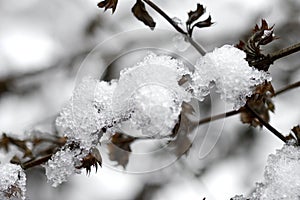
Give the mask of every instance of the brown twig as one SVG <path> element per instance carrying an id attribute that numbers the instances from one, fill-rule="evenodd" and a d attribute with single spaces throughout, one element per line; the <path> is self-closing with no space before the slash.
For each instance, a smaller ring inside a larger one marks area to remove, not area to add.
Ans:
<path id="1" fill-rule="evenodd" d="M 283 93 L 288 91 L 292 89 L 294 89 L 298 87 L 300 87 L 300 81 L 297 82 L 292 84 L 291 84 L 283 88 L 282 88 L 275 92 L 273 96 L 276 96 Z"/>
<path id="2" fill-rule="evenodd" d="M 296 52 L 300 51 L 300 43 L 298 43 L 296 44 L 291 46 L 280 50 L 276 52 L 269 54 L 269 58 L 273 63 L 276 60 L 292 54 Z"/>
<path id="3" fill-rule="evenodd" d="M 253 109 L 247 104 L 246 103 L 245 108 L 259 120 L 262 125 L 263 125 L 276 136 L 281 140 L 286 143 L 287 141 L 285 137 L 278 131 L 272 126 L 267 122 Z"/>
<path id="4" fill-rule="evenodd" d="M 25 170 L 26 170 L 33 167 L 38 166 L 46 162 L 51 158 L 53 154 L 49 154 L 47 155 L 42 157 L 34 160 L 31 160 L 27 162 L 21 164 L 21 167 Z"/>
<path id="5" fill-rule="evenodd" d="M 220 119 L 226 118 L 237 114 L 240 113 L 240 110 L 234 110 L 224 113 L 209 117 L 202 119 L 198 122 L 198 125 L 202 125 L 202 124 L 206 123 Z"/>
<path id="6" fill-rule="evenodd" d="M 172 25 L 175 29 L 177 31 L 185 36 L 185 37 L 188 41 L 201 55 L 205 55 L 206 54 L 206 50 L 199 44 L 195 41 L 194 41 L 192 37 L 189 36 L 189 34 L 176 24 L 171 17 L 168 16 L 163 10 L 159 8 L 156 4 L 149 0 L 142 0 L 146 3 L 153 9 L 158 13 Z"/>

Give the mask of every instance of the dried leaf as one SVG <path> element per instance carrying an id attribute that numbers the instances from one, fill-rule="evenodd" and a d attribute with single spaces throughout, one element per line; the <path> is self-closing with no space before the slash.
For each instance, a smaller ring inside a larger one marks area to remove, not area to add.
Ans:
<path id="1" fill-rule="evenodd" d="M 192 143 L 190 136 L 189 136 L 198 125 L 190 120 L 189 116 L 194 114 L 195 111 L 193 107 L 189 104 L 184 102 L 182 105 L 182 110 L 180 115 L 179 116 L 178 122 L 175 126 L 172 132 L 172 137 L 174 138 L 168 145 L 169 148 L 173 149 L 174 154 L 177 156 L 182 156 L 183 154 L 187 154 L 190 147 L 191 147 Z"/>
<path id="2" fill-rule="evenodd" d="M 9 199 L 10 199 L 12 198 L 10 197 L 15 197 L 13 198 L 12 199 L 21 199 L 22 195 L 22 191 L 20 187 L 15 185 L 11 185 L 8 189 L 4 191 L 0 191 L 1 192 L 3 192 L 4 196 L 8 198 Z"/>
<path id="3" fill-rule="evenodd" d="M 210 14 L 209 16 L 206 20 L 202 21 L 196 22 L 205 12 L 205 8 L 201 4 L 197 4 L 197 9 L 194 11 L 190 11 L 188 14 L 189 17 L 187 21 L 186 22 L 187 30 L 189 35 L 192 36 L 193 31 L 195 27 L 200 28 L 208 27 L 212 25 L 213 23 L 211 22 L 211 18 Z"/>
<path id="4" fill-rule="evenodd" d="M 269 115 L 269 111 L 274 112 L 275 108 L 271 98 L 274 94 L 275 92 L 271 83 L 272 82 L 267 82 L 265 83 L 257 86 L 254 92 L 250 98 L 248 98 L 247 103 L 252 108 L 257 112 L 264 121 L 269 122 L 270 118 Z M 247 109 L 241 108 L 241 122 L 249 124 L 254 127 L 261 126 L 262 128 L 262 125 L 258 119 L 250 112 Z"/>
<path id="5" fill-rule="evenodd" d="M 119 0 L 104 0 L 97 4 L 99 6 L 97 7 L 104 8 L 106 12 L 107 9 L 112 9 L 112 13 L 114 13 L 116 9 L 118 1 Z"/>
<path id="6" fill-rule="evenodd" d="M 82 164 L 76 168 L 80 169 L 85 168 L 87 174 L 90 174 L 91 170 L 91 167 L 94 166 L 97 173 L 98 168 L 98 164 L 101 168 L 102 166 L 102 159 L 101 155 L 99 151 L 96 147 L 92 147 L 89 151 L 89 154 L 82 158 L 81 162 Z"/>
<path id="7" fill-rule="evenodd" d="M 134 15 L 138 20 L 142 21 L 145 25 L 150 27 L 150 29 L 154 29 L 156 24 L 151 16 L 150 16 L 145 7 L 145 5 L 141 0 L 137 0 L 135 4 L 132 8 L 132 11 Z"/>
<path id="8" fill-rule="evenodd" d="M 274 35 L 274 25 L 270 27 L 266 21 L 266 20 L 262 19 L 261 21 L 261 25 L 260 27 L 256 24 L 252 31 L 252 34 L 247 41 L 248 42 L 240 42 L 236 47 L 246 52 L 246 60 L 248 61 L 249 65 L 261 70 L 268 71 L 269 67 L 273 62 L 268 60 L 268 56 L 265 55 L 261 53 L 261 45 L 266 45 L 279 38 Z"/>
<path id="9" fill-rule="evenodd" d="M 197 9 L 194 11 L 190 11 L 188 14 L 189 17 L 186 23 L 188 25 L 190 25 L 202 16 L 205 12 L 205 8 L 203 7 L 204 6 L 198 3 L 197 5 Z"/>
<path id="10" fill-rule="evenodd" d="M 210 27 L 213 23 L 211 21 L 211 17 L 209 14 L 209 16 L 206 20 L 198 22 L 197 23 L 192 26 L 194 27 L 202 28 L 206 27 Z"/>
<path id="11" fill-rule="evenodd" d="M 108 144 L 109 159 L 112 161 L 116 161 L 118 165 L 120 165 L 124 167 L 122 168 L 126 168 L 127 165 L 129 160 L 129 156 L 131 152 L 131 148 L 130 146 L 132 142 L 136 139 L 130 136 L 119 133 L 115 133 L 112 137 L 111 139 L 111 143 Z"/>

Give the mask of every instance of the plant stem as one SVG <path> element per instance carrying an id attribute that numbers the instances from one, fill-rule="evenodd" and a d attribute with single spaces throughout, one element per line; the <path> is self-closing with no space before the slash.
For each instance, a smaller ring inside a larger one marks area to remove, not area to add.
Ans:
<path id="1" fill-rule="evenodd" d="M 269 57 L 272 62 L 274 62 L 276 60 L 284 57 L 294 53 L 300 51 L 300 43 L 298 43 L 296 44 L 291 46 L 280 50 L 276 52 L 269 54 L 270 57 Z"/>
<path id="2" fill-rule="evenodd" d="M 240 110 L 234 110 L 224 113 L 220 114 L 210 117 L 205 118 L 200 120 L 198 123 L 198 125 L 199 125 L 213 121 L 220 119 L 226 118 L 237 114 L 240 113 Z"/>
<path id="3" fill-rule="evenodd" d="M 40 165 L 48 161 L 52 156 L 52 154 L 49 154 L 45 156 L 38 159 L 26 162 L 22 164 L 21 165 L 24 170 L 26 170 L 33 167 Z"/>
<path id="4" fill-rule="evenodd" d="M 153 9 L 169 22 L 175 29 L 177 31 L 185 36 L 185 37 L 188 41 L 200 54 L 204 56 L 206 54 L 206 50 L 189 36 L 190 35 L 175 23 L 171 17 L 170 17 L 154 3 L 150 0 L 142 0 L 146 3 Z"/>
<path id="5" fill-rule="evenodd" d="M 287 141 L 285 137 L 278 131 L 272 126 L 261 117 L 260 116 L 258 113 L 247 104 L 246 103 L 245 107 L 247 110 L 251 112 L 251 114 L 252 114 L 259 120 L 262 125 L 263 125 L 276 136 L 281 140 L 286 143 L 287 143 Z"/>
<path id="6" fill-rule="evenodd" d="M 276 96 L 280 94 L 295 88 L 300 87 L 300 81 L 297 82 L 292 84 L 291 84 L 277 91 L 276 92 L 273 96 Z"/>

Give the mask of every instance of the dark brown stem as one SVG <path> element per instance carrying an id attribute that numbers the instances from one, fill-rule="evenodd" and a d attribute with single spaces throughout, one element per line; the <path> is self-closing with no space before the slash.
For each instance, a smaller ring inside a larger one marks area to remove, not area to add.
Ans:
<path id="1" fill-rule="evenodd" d="M 263 125 L 276 136 L 281 140 L 286 143 L 287 143 L 287 141 L 285 137 L 278 131 L 272 126 L 261 117 L 260 116 L 258 113 L 247 104 L 246 103 L 245 107 L 248 111 L 258 119 L 262 125 Z"/>
<path id="2" fill-rule="evenodd" d="M 272 62 L 274 62 L 276 60 L 292 54 L 296 52 L 300 51 L 300 43 L 298 43 L 296 44 L 291 46 L 280 50 L 276 52 L 269 54 L 269 57 Z"/>
<path id="3" fill-rule="evenodd" d="M 277 91 L 276 92 L 273 96 L 276 96 L 290 90 L 295 88 L 300 87 L 300 81 L 297 82 L 292 84 L 291 84 Z"/>
<path id="4" fill-rule="evenodd" d="M 240 113 L 240 110 L 234 110 L 224 113 L 220 114 L 210 117 L 205 118 L 200 120 L 198 123 L 198 125 L 199 125 L 213 121 L 220 119 L 226 118 L 237 114 Z"/>
<path id="5" fill-rule="evenodd" d="M 45 163 L 46 162 L 51 158 L 53 154 L 49 154 L 45 156 L 38 159 L 29 161 L 22 164 L 21 163 L 21 167 L 25 170 L 26 170 L 33 167 L 38 166 Z"/>
<path id="6" fill-rule="evenodd" d="M 170 17 L 162 10 L 155 4 L 152 1 L 148 0 L 142 0 L 158 13 L 172 25 L 175 29 L 177 31 L 185 36 L 186 38 L 190 43 L 201 55 L 205 55 L 206 54 L 206 50 L 189 36 L 189 34 L 180 27 L 174 21 L 171 17 Z"/>

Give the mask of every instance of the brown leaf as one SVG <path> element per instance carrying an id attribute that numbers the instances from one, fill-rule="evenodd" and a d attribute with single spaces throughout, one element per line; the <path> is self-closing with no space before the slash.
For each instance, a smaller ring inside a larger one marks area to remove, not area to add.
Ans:
<path id="1" fill-rule="evenodd" d="M 109 159 L 112 161 L 116 161 L 118 165 L 120 165 L 124 167 L 122 168 L 126 168 L 127 165 L 129 160 L 129 156 L 131 152 L 131 148 L 130 146 L 132 142 L 136 139 L 130 136 L 119 133 L 115 133 L 115 135 L 113 135 L 111 139 L 111 143 L 108 144 Z"/>
<path id="2" fill-rule="evenodd" d="M 264 121 L 269 122 L 270 118 L 269 115 L 269 111 L 274 112 L 275 108 L 271 98 L 274 94 L 275 93 L 272 85 L 271 82 L 264 82 L 266 83 L 257 86 L 254 92 L 251 97 L 247 99 L 247 104 L 257 112 Z M 254 127 L 261 126 L 262 128 L 262 125 L 258 119 L 250 112 L 247 109 L 241 108 L 241 122 L 249 124 Z"/>
<path id="3" fill-rule="evenodd" d="M 15 197 L 11 199 L 13 199 L 18 198 L 16 199 L 21 199 L 23 194 L 22 195 L 22 191 L 20 187 L 16 185 L 12 185 L 10 186 L 5 190 L 4 191 L 0 191 L 0 192 L 4 192 L 3 193 L 6 198 L 7 196 L 9 200 L 11 197 Z"/>
<path id="4" fill-rule="evenodd" d="M 102 159 L 101 155 L 99 151 L 96 147 L 92 147 L 89 151 L 89 154 L 84 157 L 81 161 L 81 165 L 75 168 L 80 169 L 85 168 L 87 174 L 90 174 L 91 170 L 91 167 L 94 166 L 97 173 L 98 165 L 101 167 L 102 165 Z"/>
<path id="5" fill-rule="evenodd" d="M 151 16 L 150 16 L 145 7 L 145 5 L 141 0 L 137 0 L 135 4 L 132 8 L 132 11 L 134 15 L 138 20 L 142 21 L 145 25 L 150 27 L 150 29 L 154 29 L 156 24 Z"/>
<path id="6" fill-rule="evenodd" d="M 197 5 L 197 9 L 194 11 L 190 11 L 188 14 L 189 17 L 186 23 L 188 25 L 190 25 L 202 16 L 205 12 L 205 8 L 203 7 L 204 6 L 198 3 Z"/>
<path id="7" fill-rule="evenodd" d="M 261 70 L 268 71 L 269 67 L 273 62 L 268 60 L 268 56 L 264 55 L 261 51 L 261 45 L 266 45 L 279 38 L 274 35 L 274 25 L 270 27 L 266 21 L 266 20 L 262 19 L 261 21 L 261 25 L 260 27 L 256 24 L 252 31 L 252 35 L 248 38 L 247 42 L 243 42 L 236 46 L 240 49 L 246 52 L 246 60 L 248 61 L 249 65 Z M 244 45 L 240 45 L 243 44 L 244 43 Z"/>
<path id="8" fill-rule="evenodd" d="M 192 26 L 194 27 L 202 28 L 206 27 L 210 27 L 213 23 L 211 21 L 211 17 L 209 14 L 209 16 L 206 20 L 198 22 L 197 23 Z"/>
<path id="9" fill-rule="evenodd" d="M 212 25 L 213 23 L 211 22 L 211 18 L 210 14 L 209 17 L 205 20 L 197 22 L 196 21 L 205 13 L 205 9 L 202 4 L 197 4 L 197 9 L 194 11 L 190 11 L 188 14 L 189 17 L 187 21 L 186 22 L 187 30 L 189 35 L 192 36 L 193 31 L 195 27 L 200 28 L 208 27 Z"/>
<path id="10" fill-rule="evenodd" d="M 198 125 L 197 124 L 192 122 L 189 115 L 193 115 L 195 111 L 193 107 L 190 104 L 183 102 L 182 106 L 182 110 L 179 116 L 178 122 L 175 126 L 172 132 L 172 134 L 173 140 L 168 144 L 168 148 L 171 148 L 175 155 L 178 156 L 182 156 L 183 154 L 187 154 L 190 147 L 191 147 L 192 143 L 190 136 L 190 135 L 193 131 Z"/>
<path id="11" fill-rule="evenodd" d="M 116 9 L 118 1 L 119 0 L 104 0 L 97 4 L 97 6 L 101 8 L 105 8 L 105 12 L 107 9 L 112 9 L 112 13 L 114 13 Z"/>

